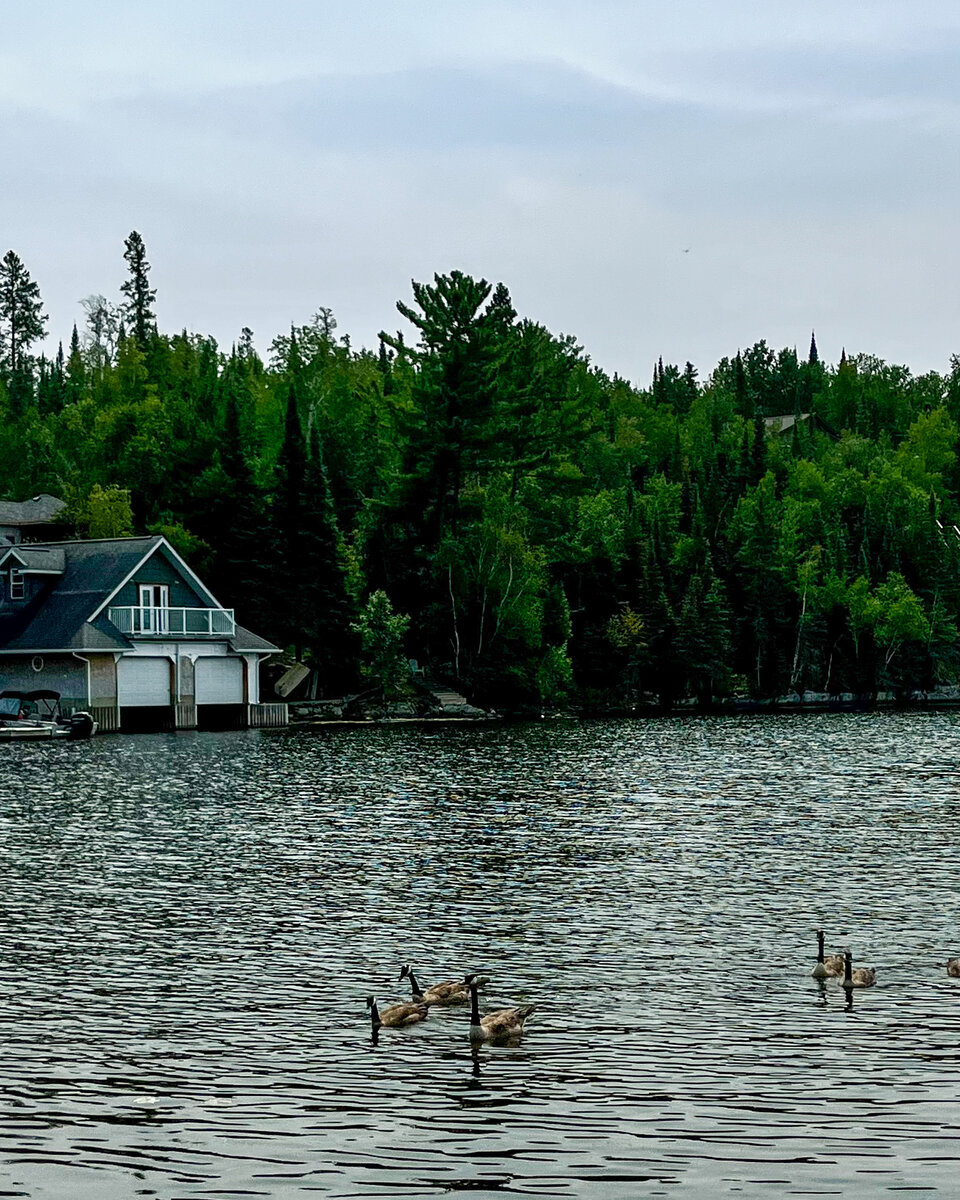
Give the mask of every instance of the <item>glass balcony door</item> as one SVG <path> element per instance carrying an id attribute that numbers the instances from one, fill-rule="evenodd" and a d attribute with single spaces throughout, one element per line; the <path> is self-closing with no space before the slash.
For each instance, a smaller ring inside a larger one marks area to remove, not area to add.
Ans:
<path id="1" fill-rule="evenodd" d="M 167 585 L 140 584 L 139 589 L 139 632 L 150 634 L 166 634 L 169 630 L 169 589 Z"/>

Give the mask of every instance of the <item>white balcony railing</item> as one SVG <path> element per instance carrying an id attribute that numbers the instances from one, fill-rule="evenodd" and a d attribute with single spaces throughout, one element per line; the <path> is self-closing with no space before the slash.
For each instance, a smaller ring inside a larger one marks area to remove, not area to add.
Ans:
<path id="1" fill-rule="evenodd" d="M 122 633 L 137 636 L 233 636 L 235 632 L 234 610 L 217 608 L 150 607 L 139 606 L 108 607 L 107 614 L 109 619 Z"/>

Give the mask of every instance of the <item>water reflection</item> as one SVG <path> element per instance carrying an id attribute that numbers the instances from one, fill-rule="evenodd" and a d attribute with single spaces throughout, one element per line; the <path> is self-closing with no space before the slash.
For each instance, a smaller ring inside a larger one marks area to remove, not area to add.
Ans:
<path id="1" fill-rule="evenodd" d="M 555 1197 L 709 1196 L 839 1192 L 853 1198 L 890 1190 L 954 1192 L 959 1009 L 942 961 L 957 939 L 952 901 L 960 727 L 952 715 L 909 715 L 592 724 L 584 726 L 102 738 L 85 744 L 6 747 L 0 766 L 0 1020 L 7 1045 L 0 1138 L 0 1194 L 86 1198 L 317 1194 L 435 1197 L 457 1189 Z M 413 1028 L 372 1033 L 363 999 L 407 1000 L 396 974 L 410 960 L 427 980 L 489 975 L 483 1008 L 538 1004 L 518 1046 L 469 1046 L 469 1008 L 437 1009 Z M 824 927 L 883 968 L 879 986 L 862 995 L 809 977 L 812 927 Z"/>

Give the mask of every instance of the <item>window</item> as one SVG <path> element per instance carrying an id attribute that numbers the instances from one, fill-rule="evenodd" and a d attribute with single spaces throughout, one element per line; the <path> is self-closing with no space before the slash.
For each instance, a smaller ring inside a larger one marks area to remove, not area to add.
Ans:
<path id="1" fill-rule="evenodd" d="M 20 600 L 24 598 L 25 592 L 25 583 L 22 573 L 19 569 L 10 567 L 9 590 L 11 600 Z"/>
<path id="2" fill-rule="evenodd" d="M 139 589 L 139 633 L 167 634 L 169 626 L 169 589 L 167 585 L 149 584 L 140 584 Z"/>

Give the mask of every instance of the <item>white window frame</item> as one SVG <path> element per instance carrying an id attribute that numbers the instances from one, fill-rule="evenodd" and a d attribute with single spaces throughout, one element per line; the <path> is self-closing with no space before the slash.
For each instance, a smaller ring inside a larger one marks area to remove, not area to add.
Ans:
<path id="1" fill-rule="evenodd" d="M 9 577 L 9 595 L 11 600 L 22 600 L 25 596 L 25 582 L 22 571 L 17 568 L 11 567 Z"/>
<path id="2" fill-rule="evenodd" d="M 169 586 L 164 584 L 140 584 L 138 588 L 139 602 L 139 632 L 149 634 L 165 634 L 169 632 Z"/>

